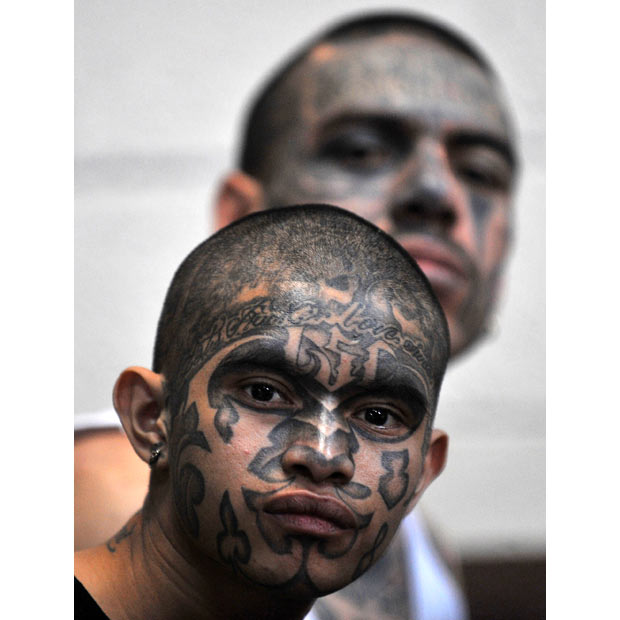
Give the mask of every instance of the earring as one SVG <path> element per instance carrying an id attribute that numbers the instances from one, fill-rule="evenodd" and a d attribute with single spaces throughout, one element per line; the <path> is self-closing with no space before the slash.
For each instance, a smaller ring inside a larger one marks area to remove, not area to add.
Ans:
<path id="1" fill-rule="evenodd" d="M 158 442 L 151 447 L 151 455 L 149 459 L 149 466 L 152 467 L 154 466 L 161 455 L 162 449 L 164 442 Z"/>

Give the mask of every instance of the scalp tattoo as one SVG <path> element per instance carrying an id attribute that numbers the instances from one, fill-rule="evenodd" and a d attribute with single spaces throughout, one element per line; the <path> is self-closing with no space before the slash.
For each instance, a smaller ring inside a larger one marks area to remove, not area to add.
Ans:
<path id="1" fill-rule="evenodd" d="M 401 247 L 371 224 L 345 211 L 333 207 L 310 205 L 273 210 L 250 216 L 221 231 L 196 248 L 178 269 L 167 295 L 157 333 L 153 369 L 165 375 L 174 393 L 215 350 L 254 329 L 302 324 L 317 325 L 322 319 L 339 316 L 343 328 L 391 341 L 429 368 L 447 361 L 447 329 L 440 309 L 418 267 Z M 283 292 L 283 284 L 297 282 L 304 294 Z M 404 332 L 406 322 L 415 323 L 417 338 Z M 383 315 L 378 315 L 378 299 L 382 301 Z M 329 299 L 324 296 L 327 289 L 334 293 Z"/>

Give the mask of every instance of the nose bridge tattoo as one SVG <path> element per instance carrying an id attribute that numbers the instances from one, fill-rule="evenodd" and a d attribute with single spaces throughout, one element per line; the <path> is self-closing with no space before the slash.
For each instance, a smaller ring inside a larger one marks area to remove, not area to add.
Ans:
<path id="1" fill-rule="evenodd" d="M 338 455 L 340 444 L 337 432 L 331 433 L 330 430 L 334 425 L 335 419 L 333 412 L 322 406 L 319 414 L 317 426 L 318 434 L 317 452 L 327 458 L 331 455 Z"/>
<path id="2" fill-rule="evenodd" d="M 306 394 L 300 407 L 293 412 L 273 428 L 268 435 L 270 446 L 261 448 L 248 467 L 248 471 L 265 482 L 278 482 L 291 481 L 301 469 L 306 476 L 312 477 L 315 470 L 324 471 L 340 471 L 348 460 L 352 466 L 351 478 L 355 468 L 353 456 L 359 449 L 359 444 L 349 425 L 341 415 L 328 410 L 310 394 Z"/>

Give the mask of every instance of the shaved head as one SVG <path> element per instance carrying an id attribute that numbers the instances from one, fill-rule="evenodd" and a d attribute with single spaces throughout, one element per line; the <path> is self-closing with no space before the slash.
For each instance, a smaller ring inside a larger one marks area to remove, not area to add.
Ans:
<path id="1" fill-rule="evenodd" d="M 195 249 L 177 270 L 166 297 L 157 332 L 153 369 L 165 375 L 169 394 L 182 397 L 183 385 L 216 351 L 238 339 L 248 337 L 257 329 L 277 331 L 295 325 L 321 325 L 327 318 L 342 315 L 342 329 L 350 337 L 364 343 L 380 340 L 396 346 L 400 355 L 417 359 L 423 365 L 434 390 L 438 390 L 447 361 L 449 346 L 447 326 L 441 309 L 425 277 L 412 259 L 393 239 L 368 222 L 344 210 L 324 205 L 304 205 L 257 213 L 238 221 L 214 235 Z"/>

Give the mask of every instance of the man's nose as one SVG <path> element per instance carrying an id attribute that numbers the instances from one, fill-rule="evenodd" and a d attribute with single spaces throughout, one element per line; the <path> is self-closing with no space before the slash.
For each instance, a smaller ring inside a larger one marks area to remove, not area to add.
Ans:
<path id="1" fill-rule="evenodd" d="M 451 167 L 446 147 L 440 140 L 429 137 L 420 137 L 395 183 L 392 196 L 390 216 L 394 227 L 393 232 L 423 229 L 440 234 L 447 234 L 459 225 L 466 215 L 466 197 Z"/>
<path id="2" fill-rule="evenodd" d="M 334 428 L 333 424 L 328 427 L 320 425 L 309 425 L 301 437 L 297 437 L 283 454 L 281 462 L 284 470 L 287 474 L 301 475 L 317 483 L 326 481 L 339 484 L 345 484 L 352 479 L 355 471 L 353 455 L 357 448 L 355 437 L 351 431 L 346 431 L 342 428 Z"/>

